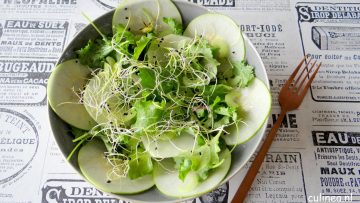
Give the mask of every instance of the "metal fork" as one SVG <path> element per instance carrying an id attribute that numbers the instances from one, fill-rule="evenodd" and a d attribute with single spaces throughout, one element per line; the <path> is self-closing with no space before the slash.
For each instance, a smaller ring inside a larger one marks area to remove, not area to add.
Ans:
<path id="1" fill-rule="evenodd" d="M 308 59 L 309 55 L 306 55 L 301 61 L 297 67 L 281 89 L 278 100 L 281 107 L 281 112 L 273 126 L 268 135 L 265 139 L 263 143 L 247 173 L 243 181 L 237 191 L 231 203 L 242 203 L 245 199 L 250 188 L 256 176 L 276 134 L 277 131 L 281 124 L 283 119 L 288 111 L 294 110 L 298 108 L 302 102 L 305 96 L 321 65 L 321 62 L 316 66 L 316 62 L 316 61 L 311 64 L 312 58 L 303 66 L 304 62 Z M 298 74 L 298 73 L 301 68 L 303 70 Z M 316 67 L 314 71 L 313 68 L 315 67 Z M 307 73 L 304 75 L 305 71 Z"/>

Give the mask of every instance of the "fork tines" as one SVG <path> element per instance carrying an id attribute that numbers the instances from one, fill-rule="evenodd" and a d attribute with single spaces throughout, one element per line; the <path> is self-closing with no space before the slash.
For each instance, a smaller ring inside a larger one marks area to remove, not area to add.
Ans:
<path id="1" fill-rule="evenodd" d="M 288 86 L 289 89 L 293 87 L 293 92 L 299 94 L 300 90 L 304 90 L 306 91 L 301 91 L 306 93 L 307 89 L 309 88 L 317 73 L 321 65 L 321 62 L 316 66 L 317 61 L 316 59 L 313 63 L 311 58 L 309 59 L 310 55 L 309 54 L 304 56 L 304 57 L 294 71 L 287 81 L 284 86 Z M 302 71 L 298 74 L 301 67 Z M 307 79 L 307 82 L 304 86 L 304 84 Z M 303 66 L 304 62 L 306 64 Z M 317 67 L 314 69 L 313 71 L 314 67 Z M 306 73 L 306 74 L 303 73 L 307 72 Z"/>

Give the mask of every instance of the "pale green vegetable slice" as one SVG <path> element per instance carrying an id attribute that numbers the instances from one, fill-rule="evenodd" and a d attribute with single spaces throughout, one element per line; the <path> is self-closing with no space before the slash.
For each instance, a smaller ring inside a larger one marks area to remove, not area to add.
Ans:
<path id="1" fill-rule="evenodd" d="M 129 109 L 129 107 L 122 102 L 124 102 L 120 95 L 116 95 L 114 88 L 116 88 L 113 82 L 113 77 L 115 77 L 116 73 L 109 73 L 110 71 L 106 70 L 99 73 L 92 78 L 89 82 L 84 92 L 83 102 L 86 109 L 92 118 L 98 123 L 116 122 L 115 124 L 124 124 L 126 125 L 133 120 L 136 115 L 135 111 Z"/>
<path id="2" fill-rule="evenodd" d="M 255 78 L 249 85 L 248 87 L 235 90 L 236 92 L 229 93 L 226 98 L 227 103 L 232 106 L 240 106 L 242 109 L 241 115 L 244 119 L 236 126 L 231 126 L 229 130 L 231 134 L 224 134 L 223 137 L 227 145 L 234 145 L 243 143 L 247 141 L 255 135 L 258 131 L 264 124 L 269 115 L 271 108 L 271 95 L 266 85 L 259 79 Z"/>
<path id="3" fill-rule="evenodd" d="M 201 182 L 198 181 L 198 177 L 194 172 L 190 171 L 185 178 L 184 182 L 180 180 L 178 176 L 178 171 L 174 167 L 175 162 L 171 159 L 165 159 L 160 162 L 155 166 L 154 171 L 154 178 L 155 184 L 160 191 L 164 194 L 169 196 L 182 198 L 187 197 L 194 197 L 211 191 L 216 188 L 226 175 L 230 167 L 231 163 L 231 153 L 226 149 L 219 154 L 220 159 L 224 159 L 224 162 L 218 167 L 210 171 L 207 179 Z"/>
<path id="4" fill-rule="evenodd" d="M 191 21 L 184 32 L 184 36 L 195 37 L 196 35 L 205 37 L 213 47 L 219 48 L 218 57 L 223 58 L 227 57 L 234 61 L 241 61 L 245 59 L 245 45 L 243 37 L 241 32 L 237 24 L 230 18 L 224 15 L 215 13 L 209 13 L 197 17 Z"/>
<path id="5" fill-rule="evenodd" d="M 112 25 L 115 26 L 119 24 L 126 26 L 128 30 L 136 34 L 142 34 L 154 30 L 157 34 L 164 33 L 171 33 L 171 28 L 167 24 L 163 22 L 163 18 L 166 17 L 175 19 L 177 22 L 181 23 L 182 21 L 181 15 L 175 5 L 169 0 L 125 0 L 116 10 L 113 16 Z"/>
<path id="6" fill-rule="evenodd" d="M 180 50 L 180 49 L 185 47 L 192 39 L 188 37 L 179 35 L 171 34 L 169 34 L 159 39 L 155 39 L 151 44 L 147 52 L 148 61 L 153 64 L 158 63 L 163 66 L 164 66 L 168 63 L 169 57 L 169 53 L 171 48 L 175 50 Z"/>
<path id="7" fill-rule="evenodd" d="M 193 148 L 195 143 L 196 143 L 194 135 L 193 135 L 186 133 L 182 133 L 182 134 L 171 139 L 171 138 L 164 140 L 159 139 L 155 139 L 150 136 L 142 136 L 141 139 L 143 143 L 146 150 L 150 153 L 152 157 L 157 158 L 164 158 L 175 157 L 181 154 L 189 151 Z"/>
<path id="8" fill-rule="evenodd" d="M 104 72 L 100 72 L 91 79 L 86 87 L 85 91 L 84 92 L 84 104 L 86 109 L 94 120 L 99 123 L 104 123 L 109 121 L 108 119 L 110 116 L 112 112 L 108 110 L 110 105 L 109 102 L 112 97 L 113 99 L 111 88 L 111 81 L 107 81 L 107 76 Z"/>
<path id="9" fill-rule="evenodd" d="M 48 100 L 49 104 L 56 114 L 62 119 L 69 124 L 73 126 L 84 130 L 88 130 L 92 128 L 96 123 L 91 117 L 86 110 L 81 102 L 81 93 L 83 89 L 86 84 L 91 73 L 89 67 L 80 64 L 80 63 L 77 59 L 73 59 L 64 62 L 58 65 L 53 71 L 49 78 L 48 83 L 47 90 Z"/>
<path id="10" fill-rule="evenodd" d="M 152 175 L 146 175 L 142 177 L 132 180 L 126 177 L 119 177 L 115 175 L 111 174 L 113 167 L 107 160 L 104 153 L 106 150 L 105 145 L 100 141 L 96 139 L 93 139 L 81 148 L 79 152 L 78 159 L 79 166 L 82 173 L 86 178 L 90 182 L 95 185 L 99 189 L 107 192 L 119 194 L 132 194 L 141 192 L 151 188 L 154 184 Z"/>

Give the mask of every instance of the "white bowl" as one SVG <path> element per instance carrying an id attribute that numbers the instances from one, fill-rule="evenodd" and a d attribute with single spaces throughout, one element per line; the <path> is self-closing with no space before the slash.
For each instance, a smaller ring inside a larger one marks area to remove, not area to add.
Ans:
<path id="1" fill-rule="evenodd" d="M 236 147 L 236 148 L 232 153 L 232 162 L 230 170 L 219 186 L 226 182 L 238 172 L 242 169 L 251 156 L 255 151 L 265 133 L 266 127 L 266 121 L 265 124 L 252 139 L 245 143 Z M 73 149 L 75 145 L 72 141 L 73 137 L 70 132 L 70 126 L 58 117 L 49 105 L 49 117 L 53 134 L 58 146 L 65 158 L 66 158 Z M 89 39 L 94 39 L 100 37 L 94 28 L 90 24 L 81 31 L 81 32 L 77 34 L 64 51 L 59 60 L 58 59 L 58 64 L 62 62 L 76 57 L 75 51 L 86 45 Z M 154 185 L 154 187 L 142 193 L 131 195 L 124 195 L 110 194 L 119 199 L 137 202 L 179 202 L 190 198 L 179 199 L 167 196 L 159 192 Z M 260 57 L 255 48 L 248 38 L 244 35 L 246 47 L 246 58 L 249 64 L 255 67 L 256 76 L 263 81 L 269 86 L 268 79 L 264 65 Z M 198 5 L 178 0 L 180 1 L 173 1 L 178 8 L 182 16 L 185 27 L 192 19 L 202 14 L 210 12 L 210 11 L 203 7 L 197 6 Z M 94 22 L 104 33 L 112 33 L 112 18 L 114 11 L 110 11 L 95 20 Z M 68 162 L 80 175 L 81 173 L 77 160 L 77 153 L 76 152 Z"/>

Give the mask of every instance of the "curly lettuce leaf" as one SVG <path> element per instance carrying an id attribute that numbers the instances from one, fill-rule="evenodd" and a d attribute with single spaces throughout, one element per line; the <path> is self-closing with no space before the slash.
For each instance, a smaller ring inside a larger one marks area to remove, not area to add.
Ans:
<path id="1" fill-rule="evenodd" d="M 136 122 L 132 125 L 132 129 L 133 127 L 139 131 L 144 130 L 150 130 L 154 127 L 156 126 L 152 125 L 156 123 L 162 118 L 165 108 L 165 103 L 161 103 L 153 101 L 137 101 L 134 106 L 135 108 L 137 113 L 136 118 Z"/>
<path id="2" fill-rule="evenodd" d="M 191 169 L 192 163 L 191 159 L 184 157 L 174 157 L 175 163 L 175 169 L 179 170 L 178 171 L 178 176 L 180 180 L 184 181 L 187 174 L 189 173 Z"/>
<path id="3" fill-rule="evenodd" d="M 177 21 L 173 18 L 168 17 L 164 17 L 163 20 L 163 22 L 167 24 L 171 29 L 172 33 L 179 35 L 182 35 L 183 33 L 183 28 L 181 23 Z"/>
<path id="4" fill-rule="evenodd" d="M 108 40 L 100 39 L 95 41 L 89 40 L 86 46 L 75 52 L 79 55 L 78 56 L 81 64 L 87 65 L 92 68 L 98 68 L 102 67 L 104 61 L 107 56 L 114 50 L 111 45 L 111 44 Z"/>
<path id="5" fill-rule="evenodd" d="M 219 138 L 221 133 L 219 133 L 206 143 L 198 147 L 192 152 L 182 156 L 173 158 L 176 162 L 175 167 L 178 171 L 179 180 L 180 178 L 183 182 L 185 179 L 187 174 L 191 171 L 195 172 L 197 176 L 199 181 L 202 181 L 206 179 L 211 169 L 215 168 L 221 165 L 224 160 L 219 158 L 219 153 L 221 150 L 219 146 Z"/>
<path id="6" fill-rule="evenodd" d="M 198 115 L 200 114 L 196 111 L 194 111 L 204 127 L 208 128 L 221 130 L 223 128 L 233 123 L 238 121 L 238 117 L 236 109 L 236 107 L 229 106 L 226 102 L 223 96 L 222 98 L 218 96 L 208 105 L 208 107 L 206 112 L 206 116 L 200 117 Z"/>
<path id="7" fill-rule="evenodd" d="M 232 86 L 242 87 L 246 87 L 250 82 L 251 81 L 255 78 L 254 69 L 253 67 L 242 62 L 233 62 L 234 72 L 234 78 L 230 79 L 229 81 Z"/>

